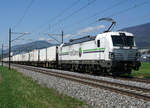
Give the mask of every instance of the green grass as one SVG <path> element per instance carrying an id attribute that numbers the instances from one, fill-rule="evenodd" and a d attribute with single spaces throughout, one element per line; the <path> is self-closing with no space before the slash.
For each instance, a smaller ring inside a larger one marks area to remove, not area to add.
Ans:
<path id="1" fill-rule="evenodd" d="M 23 76 L 21 73 L 17 72 L 14 70 L 9 71 L 8 68 L 4 67 L 0 67 L 0 108 L 81 108 L 86 105 L 85 103 L 77 100 L 73 98 L 60 94 L 53 89 L 49 89 L 36 84 L 36 82 L 31 79 L 31 78 Z"/>
<path id="2" fill-rule="evenodd" d="M 131 76 L 135 77 L 144 78 L 150 78 L 150 62 L 143 62 L 139 70 L 140 71 L 132 71 Z"/>

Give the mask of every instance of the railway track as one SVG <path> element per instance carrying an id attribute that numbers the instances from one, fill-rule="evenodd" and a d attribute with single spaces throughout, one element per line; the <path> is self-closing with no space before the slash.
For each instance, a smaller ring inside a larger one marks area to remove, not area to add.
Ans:
<path id="1" fill-rule="evenodd" d="M 139 82 L 146 83 L 150 84 L 150 79 L 144 78 L 136 78 L 132 77 L 134 78 L 117 78 L 117 79 L 129 81 L 134 81 Z"/>
<path id="2" fill-rule="evenodd" d="M 117 83 L 101 80 L 90 78 L 85 77 L 81 76 L 74 75 L 62 73 L 59 73 L 51 71 L 46 70 L 41 68 L 28 66 L 21 65 L 17 65 L 15 64 L 14 66 L 29 70 L 36 72 L 37 72 L 53 76 L 62 78 L 73 81 L 81 83 L 86 85 L 90 85 L 90 86 L 104 89 L 118 93 L 141 99 L 148 101 L 150 101 L 150 89 L 143 88 L 134 86 L 128 85 Z"/>
<path id="3" fill-rule="evenodd" d="M 129 81 L 137 82 L 150 84 L 150 79 L 148 78 L 143 78 L 129 77 L 117 77 L 107 76 L 103 76 L 101 77 L 106 77 L 118 80 Z"/>

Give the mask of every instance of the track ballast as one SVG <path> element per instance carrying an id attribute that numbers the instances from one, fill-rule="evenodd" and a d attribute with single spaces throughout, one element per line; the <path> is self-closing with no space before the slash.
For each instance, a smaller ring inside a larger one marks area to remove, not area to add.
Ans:
<path id="1" fill-rule="evenodd" d="M 12 64 L 14 65 L 14 66 L 29 70 L 36 72 L 38 72 L 49 75 L 62 78 L 73 81 L 81 83 L 87 85 L 98 88 L 100 88 L 114 92 L 119 93 L 125 95 L 126 95 L 140 99 L 147 100 L 145 101 L 150 101 L 150 89 L 148 89 L 140 87 L 128 85 L 118 83 L 107 81 L 95 79 L 81 76 L 74 75 L 63 73 L 55 72 L 48 70 L 46 70 L 41 68 L 29 66 Z"/>

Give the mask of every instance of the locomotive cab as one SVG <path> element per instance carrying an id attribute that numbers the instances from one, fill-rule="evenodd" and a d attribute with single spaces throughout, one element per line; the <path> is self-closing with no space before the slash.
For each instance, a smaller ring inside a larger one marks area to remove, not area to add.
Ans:
<path id="1" fill-rule="evenodd" d="M 131 33 L 126 32 L 122 32 L 118 31 L 120 32 L 108 32 L 101 34 L 98 35 L 95 40 L 98 48 L 103 49 L 103 51 L 99 53 L 99 60 L 103 60 L 104 62 L 104 67 L 108 68 L 106 69 L 110 71 L 116 70 L 114 71 L 119 70 L 120 73 L 121 71 L 126 74 L 126 72 L 130 73 L 132 69 L 138 70 L 141 64 L 140 63 L 138 59 L 138 50 L 135 44 L 134 35 Z"/>

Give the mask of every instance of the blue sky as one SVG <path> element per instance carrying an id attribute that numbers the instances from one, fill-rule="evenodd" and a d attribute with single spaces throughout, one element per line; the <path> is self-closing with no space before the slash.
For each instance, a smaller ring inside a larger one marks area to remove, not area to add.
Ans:
<path id="1" fill-rule="evenodd" d="M 31 6 L 30 6 L 25 14 L 24 13 L 27 7 L 28 7 L 32 0 L 1 0 L 0 7 L 0 37 L 1 41 L 4 41 L 5 45 L 8 41 L 8 30 L 11 26 L 13 32 L 30 32 L 31 34 L 25 36 L 19 40 L 13 43 L 13 45 L 26 43 L 30 41 L 39 40 L 47 40 L 51 39 L 44 33 L 52 33 L 60 34 L 62 29 L 63 30 L 66 37 L 65 36 L 65 41 L 69 40 L 71 38 L 75 38 L 80 37 L 77 35 L 81 35 L 81 36 L 89 34 L 90 35 L 95 35 L 105 30 L 104 26 L 105 27 L 107 27 L 109 23 L 101 22 L 96 22 L 99 18 L 111 16 L 117 23 L 117 24 L 113 30 L 117 30 L 123 28 L 140 24 L 148 23 L 150 18 L 149 9 L 150 11 L 150 0 L 96 0 L 92 2 L 93 0 L 41 0 L 33 0 L 33 2 Z M 16 38 L 16 37 L 20 35 L 16 35 L 12 34 L 12 39 Z M 18 24 L 19 21 L 22 17 L 24 15 L 25 15 L 23 19 L 19 24 Z M 87 3 L 91 3 L 91 4 L 86 7 Z M 143 2 L 146 2 L 145 5 L 142 5 Z M 17 24 L 16 28 L 13 27 Z M 115 4 L 120 4 L 115 6 L 114 7 Z M 55 37 L 59 39 L 61 38 L 59 37 Z M 81 8 L 80 12 L 78 10 Z M 124 11 L 128 9 L 130 10 L 126 11 Z M 73 14 L 71 14 L 75 12 L 77 13 Z"/>

